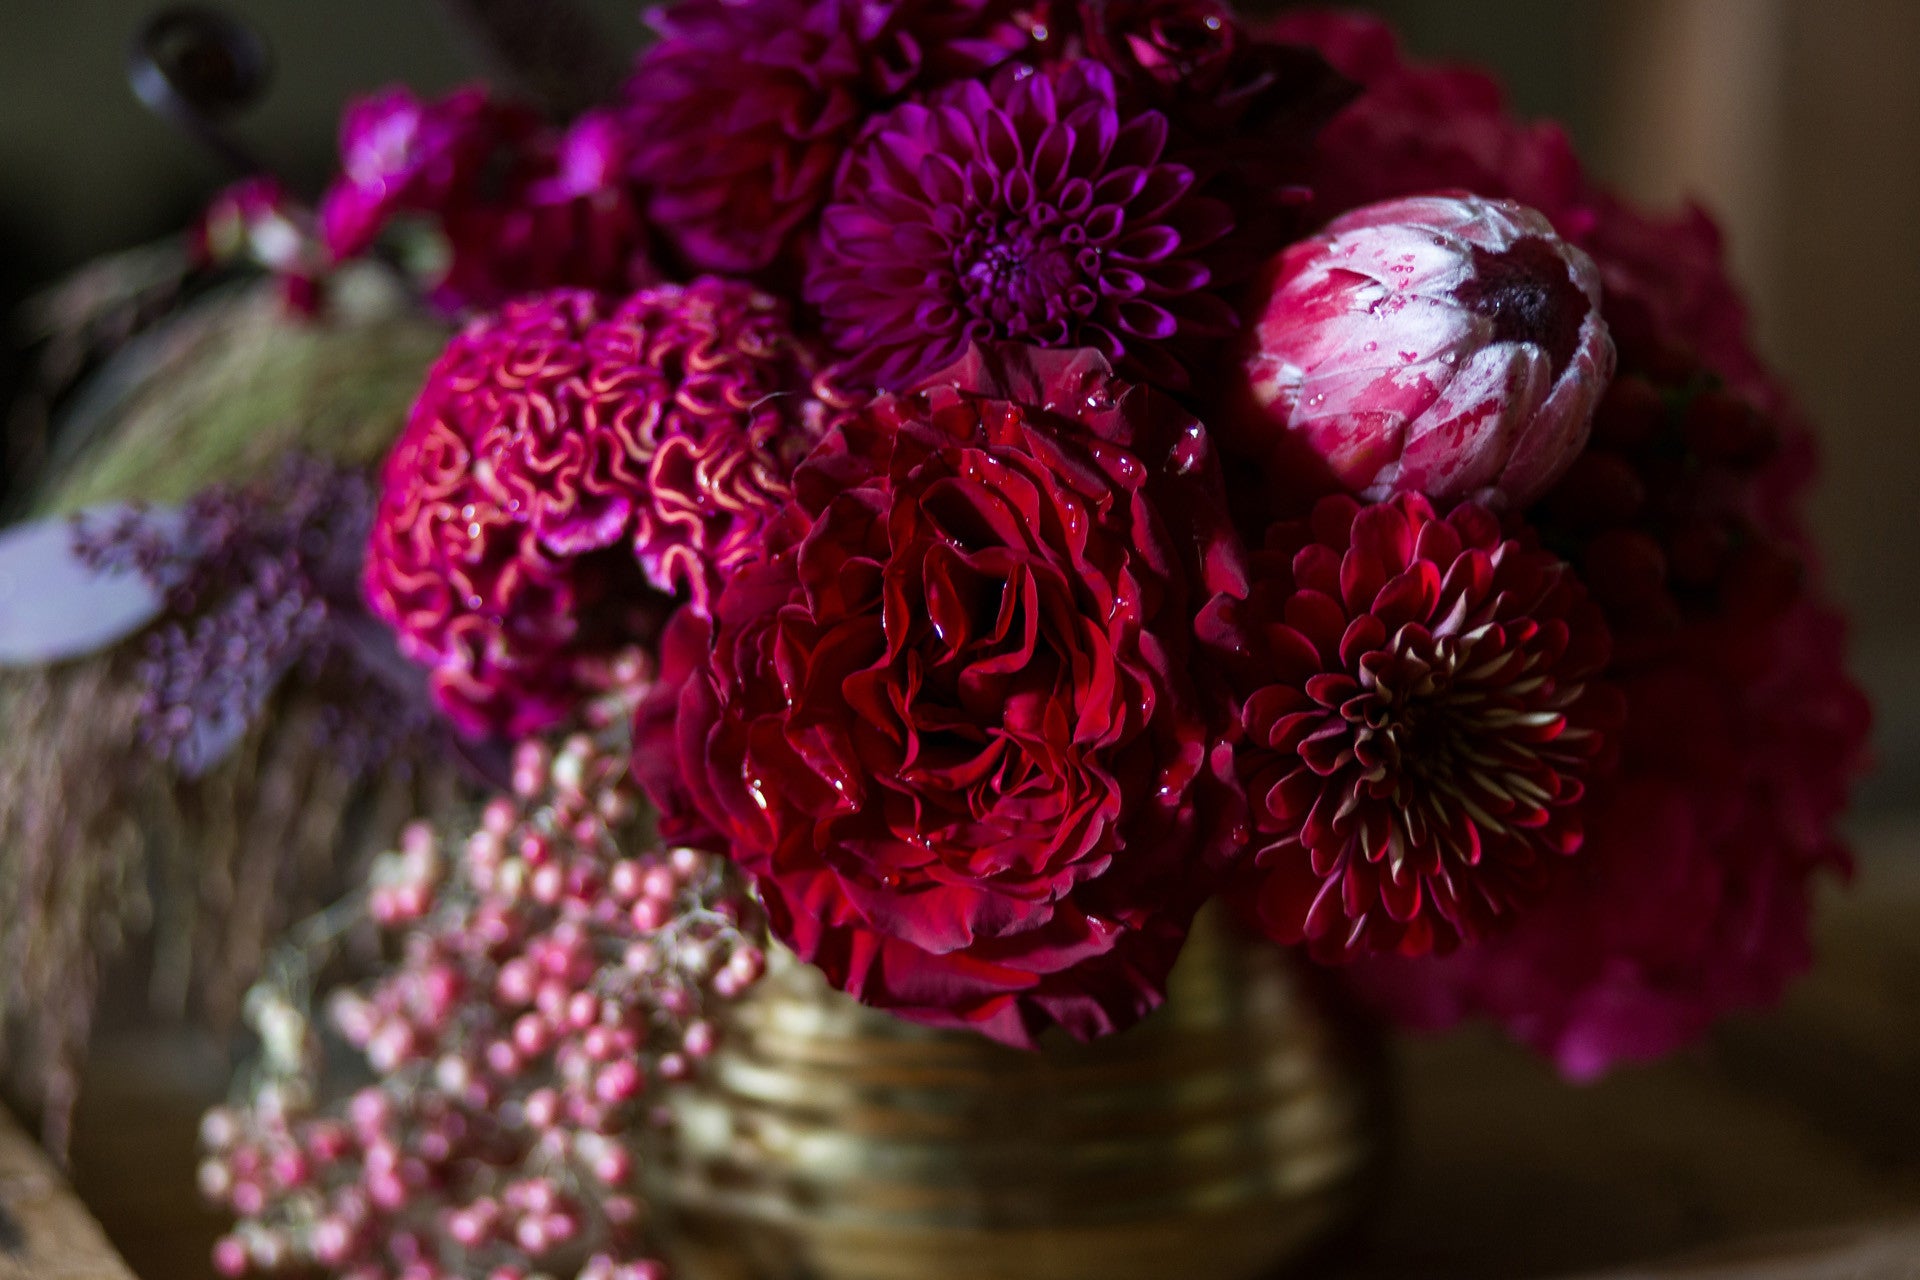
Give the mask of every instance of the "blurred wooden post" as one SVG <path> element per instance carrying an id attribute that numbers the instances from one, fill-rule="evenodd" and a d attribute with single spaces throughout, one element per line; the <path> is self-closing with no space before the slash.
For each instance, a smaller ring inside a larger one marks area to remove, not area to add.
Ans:
<path id="1" fill-rule="evenodd" d="M 133 1274 L 109 1245 L 100 1227 L 50 1166 L 43 1153 L 19 1129 L 5 1110 L 0 1108 L 0 1280 L 134 1280 Z"/>
<path id="2" fill-rule="evenodd" d="M 1601 147 L 1603 165 L 1629 193 L 1657 208 L 1673 208 L 1694 199 L 1710 207 L 1728 232 L 1734 263 L 1763 323 L 1775 315 L 1779 286 L 1780 206 L 1788 17 L 1786 0 L 1619 0 L 1610 6 L 1613 34 Z"/>

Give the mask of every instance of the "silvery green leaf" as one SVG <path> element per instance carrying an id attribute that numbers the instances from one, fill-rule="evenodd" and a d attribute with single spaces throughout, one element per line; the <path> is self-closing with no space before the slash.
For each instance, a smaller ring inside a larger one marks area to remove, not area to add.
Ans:
<path id="1" fill-rule="evenodd" d="M 67 516 L 55 516 L 0 530 L 0 667 L 36 666 L 72 659 L 103 650 L 147 626 L 163 611 L 164 591 L 137 571 L 98 571 L 76 555 L 74 522 Z M 156 529 L 178 521 L 176 512 L 150 511 L 142 515 Z M 112 520 L 120 508 L 94 508 L 87 517 Z"/>

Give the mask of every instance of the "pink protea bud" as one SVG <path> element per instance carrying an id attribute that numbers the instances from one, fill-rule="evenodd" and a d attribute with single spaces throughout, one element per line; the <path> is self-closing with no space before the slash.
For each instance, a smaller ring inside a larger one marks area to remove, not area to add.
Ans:
<path id="1" fill-rule="evenodd" d="M 1256 456 L 1295 492 L 1305 471 L 1325 470 L 1309 481 L 1378 501 L 1399 493 L 1421 493 L 1442 504 L 1471 499 L 1496 507 L 1520 507 L 1543 494 L 1580 453 L 1614 369 L 1615 349 L 1600 311 L 1600 277 L 1590 258 L 1558 237 L 1543 215 L 1515 203 L 1449 192 L 1384 202 L 1356 209 L 1283 253 L 1270 269 L 1247 340 L 1243 405 L 1222 424 L 1230 445 Z"/>

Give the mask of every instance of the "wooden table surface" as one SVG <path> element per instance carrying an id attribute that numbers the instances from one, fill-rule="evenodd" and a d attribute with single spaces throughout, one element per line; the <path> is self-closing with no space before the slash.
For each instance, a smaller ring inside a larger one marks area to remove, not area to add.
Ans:
<path id="1" fill-rule="evenodd" d="M 1470 1033 L 1400 1046 L 1401 1149 L 1391 1185 L 1368 1229 L 1314 1275 L 1333 1280 L 1546 1280 L 1553 1277 L 1689 1277 L 1693 1280 L 1920 1280 L 1920 819 L 1862 826 L 1863 871 L 1851 892 L 1830 894 L 1821 917 L 1822 963 L 1775 1014 L 1731 1021 L 1701 1048 L 1654 1067 L 1621 1072 L 1596 1086 L 1575 1089 L 1491 1034 Z M 217 1092 L 221 1055 L 210 1045 L 153 1036 L 116 1038 L 98 1053 L 75 1135 L 75 1186 L 144 1280 L 206 1278 L 206 1250 L 220 1223 L 196 1204 L 192 1183 L 193 1136 L 199 1110 Z"/>

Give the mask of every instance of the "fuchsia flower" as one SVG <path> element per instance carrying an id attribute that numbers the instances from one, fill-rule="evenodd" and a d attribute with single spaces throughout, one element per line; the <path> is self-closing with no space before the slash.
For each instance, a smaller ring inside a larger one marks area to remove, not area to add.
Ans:
<path id="1" fill-rule="evenodd" d="M 1177 388 L 1187 381 L 1180 354 L 1234 331 L 1237 317 L 1219 295 L 1210 256 L 1234 226 L 1231 209 L 1197 190 L 1194 170 L 1167 155 L 1168 121 L 1155 111 L 1122 117 L 1111 71 L 1085 59 L 1044 71 L 1008 67 L 987 83 L 967 82 L 877 119 L 840 173 L 806 280 L 806 298 L 819 310 L 828 337 L 853 370 L 887 389 L 909 389 L 927 374 L 957 360 L 971 343 L 1012 339 L 1050 348 L 1093 347 L 1125 373 Z"/>
<path id="2" fill-rule="evenodd" d="M 644 291 L 615 310 L 590 293 L 562 292 L 527 298 L 470 325 L 437 362 L 388 464 L 366 572 L 366 590 L 375 612 L 398 630 L 404 653 L 428 667 L 438 701 L 465 732 L 522 735 L 549 726 L 575 710 L 597 663 L 652 636 L 664 611 L 664 592 L 681 592 L 702 609 L 716 580 L 756 554 L 758 526 L 786 497 L 786 476 L 816 429 L 805 415 L 807 366 L 776 302 L 742 284 L 706 280 Z"/>
<path id="3" fill-rule="evenodd" d="M 1205 432 L 1153 391 L 1116 382 L 1097 353 L 1047 353 L 1019 347 L 979 355 L 909 397 L 884 397 L 847 415 L 800 469 L 767 559 L 742 569 L 716 601 L 710 635 L 681 635 L 665 662 L 696 667 L 678 692 L 676 748 L 647 741 L 669 718 L 643 708 L 637 765 L 670 819 L 690 800 L 757 884 L 777 936 L 857 999 L 931 1025 L 968 1027 L 1021 1046 L 1052 1022 L 1083 1039 L 1124 1029 L 1157 1005 L 1191 919 L 1231 855 L 1235 796 L 1218 704 L 1196 687 L 1191 632 L 1197 600 L 1237 578 L 1237 558 Z"/>
<path id="4" fill-rule="evenodd" d="M 1609 657 L 1607 628 L 1570 569 L 1553 555 L 1504 538 L 1498 520 L 1483 508 L 1464 504 L 1442 520 L 1424 498 L 1406 495 L 1368 508 L 1340 495 L 1321 501 L 1308 524 L 1276 526 L 1255 561 L 1249 591 L 1218 596 L 1201 617 L 1200 633 L 1243 698 L 1237 764 L 1253 812 L 1260 920 L 1283 944 L 1306 942 L 1321 959 L 1343 959 L 1373 951 L 1420 955 L 1492 933 L 1545 891 L 1563 859 L 1581 849 L 1586 783 L 1603 768 L 1619 715 L 1618 694 L 1600 681 Z"/>
<path id="5" fill-rule="evenodd" d="M 608 112 L 587 113 L 564 132 L 546 128 L 531 111 L 469 87 L 429 103 L 398 87 L 356 102 L 343 116 L 341 142 L 343 173 L 324 195 L 319 214 L 321 238 L 336 262 L 365 254 L 388 225 L 405 214 L 431 222 L 445 239 L 446 262 L 433 281 L 435 299 L 452 310 L 493 305 L 517 294 L 566 285 L 623 292 L 654 280 L 644 220 L 627 178 L 629 137 Z"/>
<path id="6" fill-rule="evenodd" d="M 696 269 L 744 273 L 792 263 L 827 195 L 842 156 L 871 113 L 892 105 L 911 90 L 978 73 L 1026 49 L 1031 39 L 1001 0 L 682 0 L 661 9 L 653 20 L 661 38 L 643 54 L 625 92 L 625 115 L 636 146 L 633 173 L 649 190 L 649 211 L 679 252 Z"/>
<path id="7" fill-rule="evenodd" d="M 1541 215 L 1517 205 L 1453 193 L 1385 202 L 1344 214 L 1320 235 L 1290 247 L 1276 263 L 1248 337 L 1245 361 L 1250 403 L 1233 421 L 1232 441 L 1278 472 L 1321 463 L 1336 485 L 1374 501 L 1398 493 L 1422 493 L 1442 504 L 1466 498 L 1516 510 L 1543 494 L 1584 448 L 1596 404 L 1614 372 L 1614 349 L 1601 313 L 1599 277 L 1590 259 L 1561 240 Z"/>

